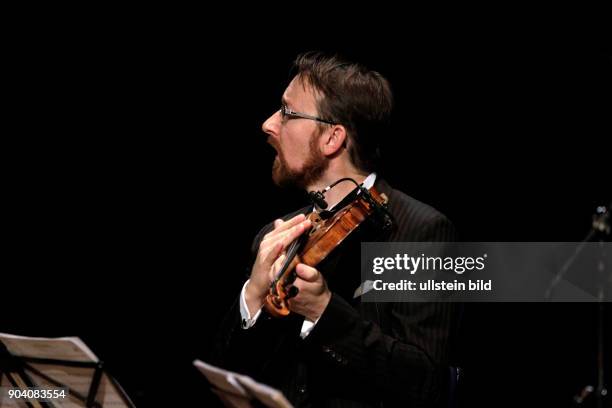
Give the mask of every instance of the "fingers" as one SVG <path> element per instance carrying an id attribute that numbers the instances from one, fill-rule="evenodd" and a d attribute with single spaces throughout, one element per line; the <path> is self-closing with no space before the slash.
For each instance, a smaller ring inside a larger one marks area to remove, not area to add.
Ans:
<path id="1" fill-rule="evenodd" d="M 278 219 L 274 221 L 274 230 L 268 233 L 264 238 L 264 241 L 268 237 L 287 230 L 293 227 L 306 219 L 305 214 L 299 214 L 285 222 L 282 220 Z"/>
<path id="2" fill-rule="evenodd" d="M 311 220 L 306 220 L 292 228 L 287 231 L 281 238 L 285 248 L 292 242 L 306 231 L 311 227 Z"/>
<path id="3" fill-rule="evenodd" d="M 272 248 L 269 252 L 265 257 L 263 263 L 263 267 L 267 269 L 268 271 L 277 260 L 281 254 L 284 248 L 283 244 L 280 242 L 275 245 Z"/>
<path id="4" fill-rule="evenodd" d="M 321 273 L 314 268 L 301 263 L 297 265 L 296 270 L 298 277 L 292 287 L 297 289 L 290 289 L 288 294 L 291 295 L 288 304 L 290 310 L 302 315 L 312 322 L 316 321 L 323 313 L 327 307 L 331 298 L 331 294 Z"/>
<path id="5" fill-rule="evenodd" d="M 311 220 L 305 218 L 305 214 L 299 214 L 285 222 L 279 219 L 274 221 L 274 225 L 275 229 L 267 234 L 260 244 L 256 260 L 251 273 L 251 277 L 257 280 L 259 289 L 263 291 L 274 278 L 287 258 L 285 252 L 292 242 L 312 226 Z"/>
<path id="6" fill-rule="evenodd" d="M 316 282 L 320 278 L 320 274 L 317 269 L 301 263 L 297 265 L 296 270 L 298 277 L 305 281 L 310 282 Z"/>
<path id="7" fill-rule="evenodd" d="M 270 280 L 273 280 L 285 262 L 287 257 L 285 253 L 281 253 L 281 255 L 275 260 L 271 269 L 270 270 Z"/>
<path id="8" fill-rule="evenodd" d="M 279 227 L 284 229 L 282 232 L 278 232 L 275 229 L 272 233 L 268 233 L 260 245 L 264 251 L 269 249 L 269 247 L 274 245 L 278 242 L 282 242 L 285 248 L 298 237 L 312 226 L 311 220 L 306 219 L 299 222 L 295 225 L 289 229 L 285 229 L 285 225 Z"/>

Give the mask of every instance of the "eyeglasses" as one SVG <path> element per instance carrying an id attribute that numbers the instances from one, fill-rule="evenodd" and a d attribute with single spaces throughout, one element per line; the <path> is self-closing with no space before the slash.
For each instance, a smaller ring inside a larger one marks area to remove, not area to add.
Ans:
<path id="1" fill-rule="evenodd" d="M 283 120 L 290 118 L 299 118 L 312 120 L 332 125 L 336 123 L 331 121 L 327 120 L 314 116 L 294 111 L 287 107 L 286 105 L 282 104 L 280 110 L 281 116 Z"/>

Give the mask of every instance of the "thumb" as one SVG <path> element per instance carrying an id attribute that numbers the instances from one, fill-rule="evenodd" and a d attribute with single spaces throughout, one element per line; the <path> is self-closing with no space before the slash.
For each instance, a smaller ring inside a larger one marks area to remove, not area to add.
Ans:
<path id="1" fill-rule="evenodd" d="M 302 279 L 309 282 L 314 282 L 318 279 L 320 274 L 318 270 L 305 264 L 301 263 L 297 265 L 296 270 L 298 276 Z"/>

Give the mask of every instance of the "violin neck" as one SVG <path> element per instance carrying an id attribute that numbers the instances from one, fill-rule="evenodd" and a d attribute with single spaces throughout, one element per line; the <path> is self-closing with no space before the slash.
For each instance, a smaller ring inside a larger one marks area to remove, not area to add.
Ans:
<path id="1" fill-rule="evenodd" d="M 287 275 L 295 271 L 295 267 L 297 264 L 296 256 L 300 250 L 307 241 L 308 237 L 308 234 L 303 234 L 303 235 L 291 243 L 291 244 L 287 250 L 286 258 L 282 266 L 277 273 L 273 282 L 271 284 L 275 286 L 278 281 L 284 278 L 287 279 Z"/>

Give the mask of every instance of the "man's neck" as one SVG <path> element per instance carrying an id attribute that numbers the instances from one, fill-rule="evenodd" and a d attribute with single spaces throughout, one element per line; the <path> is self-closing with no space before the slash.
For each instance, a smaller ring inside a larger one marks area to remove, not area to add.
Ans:
<path id="1" fill-rule="evenodd" d="M 336 172 L 338 173 L 327 174 L 320 178 L 319 180 L 308 187 L 308 191 L 320 191 L 342 178 L 352 178 L 359 184 L 363 183 L 363 182 L 369 174 L 358 172 L 342 172 L 344 173 Z M 328 208 L 331 208 L 339 202 L 357 187 L 352 182 L 342 182 L 337 185 L 325 193 L 325 199 L 328 204 Z"/>

